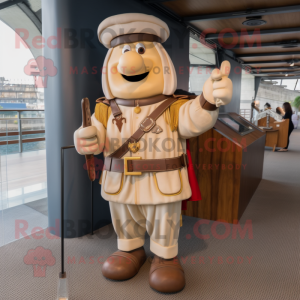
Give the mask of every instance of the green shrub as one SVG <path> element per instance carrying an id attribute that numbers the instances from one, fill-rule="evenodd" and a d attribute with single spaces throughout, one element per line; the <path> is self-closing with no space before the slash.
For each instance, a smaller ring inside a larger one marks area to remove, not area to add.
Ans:
<path id="1" fill-rule="evenodd" d="M 298 109 L 300 109 L 300 96 L 297 96 L 292 103 L 292 106 Z"/>

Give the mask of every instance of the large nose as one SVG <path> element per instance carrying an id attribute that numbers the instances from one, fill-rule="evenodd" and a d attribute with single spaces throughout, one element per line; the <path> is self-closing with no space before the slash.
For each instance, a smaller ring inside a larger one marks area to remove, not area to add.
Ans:
<path id="1" fill-rule="evenodd" d="M 141 55 L 137 53 L 134 51 L 127 51 L 120 57 L 119 62 L 117 69 L 118 69 L 119 73 L 129 76 L 138 75 L 146 72 L 146 69 L 144 61 Z"/>

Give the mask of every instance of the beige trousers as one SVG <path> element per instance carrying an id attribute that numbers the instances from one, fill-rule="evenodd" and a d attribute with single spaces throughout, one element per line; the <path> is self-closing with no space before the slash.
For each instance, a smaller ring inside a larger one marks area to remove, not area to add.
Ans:
<path id="1" fill-rule="evenodd" d="M 118 238 L 118 249 L 124 251 L 130 251 L 143 246 L 145 241 L 145 234 L 147 230 L 150 237 L 150 250 L 155 254 L 160 257 L 167 259 L 175 257 L 178 253 L 178 240 L 180 225 L 181 201 L 172 203 L 155 205 L 138 205 L 124 204 L 113 202 L 109 202 L 113 226 Z"/>

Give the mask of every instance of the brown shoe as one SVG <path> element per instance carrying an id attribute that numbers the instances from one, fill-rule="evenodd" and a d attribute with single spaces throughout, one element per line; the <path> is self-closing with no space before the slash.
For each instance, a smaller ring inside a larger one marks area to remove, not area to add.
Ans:
<path id="1" fill-rule="evenodd" d="M 159 257 L 155 255 L 152 261 L 149 277 L 149 282 L 151 287 L 159 292 L 166 293 L 175 293 L 180 291 L 184 288 L 185 284 L 185 280 L 184 271 L 177 257 L 170 259 L 164 259 Z"/>
<path id="2" fill-rule="evenodd" d="M 143 247 L 127 252 L 123 251 L 118 251 L 109 256 L 103 265 L 102 269 L 102 273 L 106 278 L 114 280 L 126 280 L 131 278 L 135 276 L 138 272 L 141 267 L 144 263 L 147 257 L 145 251 Z"/>

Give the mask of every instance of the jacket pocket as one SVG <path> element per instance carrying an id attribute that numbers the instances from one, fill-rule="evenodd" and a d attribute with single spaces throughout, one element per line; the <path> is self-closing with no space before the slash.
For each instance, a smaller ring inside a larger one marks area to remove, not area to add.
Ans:
<path id="1" fill-rule="evenodd" d="M 123 187 L 124 174 L 123 173 L 111 172 L 105 171 L 104 181 L 103 184 L 103 188 L 105 193 L 111 195 L 116 195 L 120 193 Z"/>
<path id="2" fill-rule="evenodd" d="M 161 172 L 154 173 L 154 179 L 156 187 L 161 194 L 165 196 L 172 196 L 179 195 L 182 191 L 183 186 L 181 172 L 180 170 L 173 170 L 175 171 Z"/>

